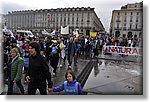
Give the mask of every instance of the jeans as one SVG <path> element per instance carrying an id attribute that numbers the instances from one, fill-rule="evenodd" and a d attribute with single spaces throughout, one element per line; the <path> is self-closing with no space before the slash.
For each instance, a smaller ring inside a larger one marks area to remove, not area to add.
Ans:
<path id="1" fill-rule="evenodd" d="M 67 58 L 69 66 L 73 65 L 72 64 L 73 55 L 68 55 Z"/>

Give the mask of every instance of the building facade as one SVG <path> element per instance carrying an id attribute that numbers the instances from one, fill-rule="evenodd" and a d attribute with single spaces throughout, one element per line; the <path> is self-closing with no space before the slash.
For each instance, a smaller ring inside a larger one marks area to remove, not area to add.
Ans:
<path id="1" fill-rule="evenodd" d="M 1 63 L 3 63 L 3 53 L 0 53 L 0 55 L 1 57 L 2 56 L 1 58 L 0 56 L 0 66 L 1 66 L 0 71 L 0 96 L 2 93 L 4 88 L 3 83 L 4 85 L 3 80 L 3 67 L 2 69 L 3 64 Z M 2 49 L 3 51 L 2 46 L 3 48 L 2 43 L 2 27 L 0 27 L 0 52 L 3 52 Z M 0 17 L 0 25 L 2 25 L 3 16 L 1 14 Z"/>
<path id="2" fill-rule="evenodd" d="M 69 32 L 71 33 L 77 29 L 79 30 L 79 33 L 87 34 L 91 31 L 105 31 L 103 25 L 100 20 L 96 14 L 94 10 L 94 8 L 86 7 L 88 8 L 81 7 L 80 9 L 79 7 L 75 8 L 74 7 L 72 8 L 65 8 L 49 9 L 31 10 L 17 11 L 7 12 L 9 13 L 5 15 L 6 20 L 7 28 L 12 30 L 14 32 L 19 29 L 26 30 L 30 30 L 33 32 L 40 32 L 44 29 L 45 29 L 49 32 L 51 32 L 54 30 L 60 32 L 61 26 L 65 26 L 69 25 Z"/>
<path id="3" fill-rule="evenodd" d="M 143 2 L 141 2 L 139 3 L 128 4 L 126 5 L 121 7 L 121 10 L 113 10 L 112 15 L 110 27 L 110 34 L 112 34 L 112 36 L 119 37 L 123 37 L 123 35 L 127 37 L 127 38 L 131 38 L 135 36 L 140 37 L 143 35 Z"/>

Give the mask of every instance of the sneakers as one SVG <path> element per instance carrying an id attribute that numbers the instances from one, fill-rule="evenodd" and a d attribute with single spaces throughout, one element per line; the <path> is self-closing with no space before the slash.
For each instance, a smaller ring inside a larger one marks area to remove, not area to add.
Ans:
<path id="1" fill-rule="evenodd" d="M 71 65 L 70 67 L 69 65 L 67 70 L 71 70 Z"/>
<path id="2" fill-rule="evenodd" d="M 62 65 L 60 65 L 60 68 L 62 68 Z"/>
<path id="3" fill-rule="evenodd" d="M 57 75 L 55 74 L 57 73 L 53 73 L 53 76 Z"/>

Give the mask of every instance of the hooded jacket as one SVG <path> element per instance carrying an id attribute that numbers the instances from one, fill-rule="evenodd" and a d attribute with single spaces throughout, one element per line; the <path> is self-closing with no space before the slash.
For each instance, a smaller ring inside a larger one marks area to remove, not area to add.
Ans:
<path id="1" fill-rule="evenodd" d="M 66 81 L 64 81 L 64 83 L 59 86 L 53 88 L 53 92 L 59 92 L 64 90 L 65 94 L 68 95 L 82 95 L 82 89 L 80 83 L 75 80 L 75 81 L 70 82 Z M 72 87 L 74 87 L 74 90 L 79 91 L 77 92 L 74 91 L 73 93 L 71 92 L 72 88 Z M 71 91 L 70 89 L 71 87 Z M 67 86 L 66 87 L 66 85 L 67 85 Z M 68 92 L 68 90 L 69 90 L 69 91 Z"/>

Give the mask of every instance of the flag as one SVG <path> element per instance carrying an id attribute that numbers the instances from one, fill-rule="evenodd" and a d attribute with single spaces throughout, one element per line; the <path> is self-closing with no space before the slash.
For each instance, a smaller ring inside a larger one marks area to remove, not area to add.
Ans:
<path id="1" fill-rule="evenodd" d="M 49 35 L 49 33 L 44 29 L 42 32 L 42 34 L 46 34 Z"/>
<path id="2" fill-rule="evenodd" d="M 79 36 L 79 34 L 77 30 L 76 32 L 76 38 L 80 37 Z"/>
<path id="3" fill-rule="evenodd" d="M 53 35 L 51 36 L 55 35 L 55 32 L 57 31 L 53 30 L 50 35 Z"/>
<path id="4" fill-rule="evenodd" d="M 96 37 L 97 33 L 98 32 L 90 32 L 90 37 Z"/>

